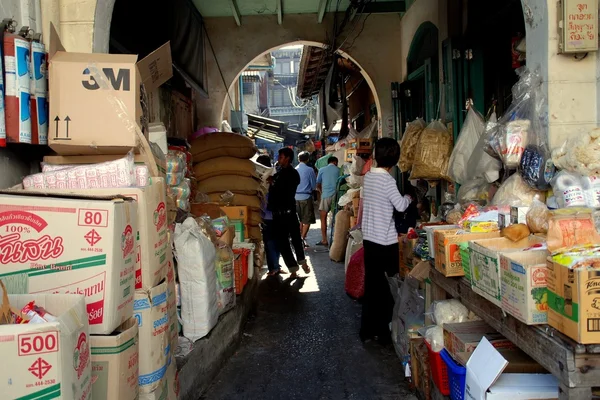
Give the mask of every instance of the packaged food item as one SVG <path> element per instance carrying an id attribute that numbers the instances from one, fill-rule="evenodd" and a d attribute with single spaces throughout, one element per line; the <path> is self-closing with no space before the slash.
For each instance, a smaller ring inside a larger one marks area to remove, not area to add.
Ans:
<path id="1" fill-rule="evenodd" d="M 535 198 L 540 201 L 545 201 L 545 194 L 532 188 L 524 182 L 520 174 L 513 174 L 503 183 L 494 196 L 492 203 L 494 205 L 505 205 L 518 207 L 519 206 L 530 206 Z"/>
<path id="2" fill-rule="evenodd" d="M 536 199 L 535 199 L 532 204 L 526 216 L 527 224 L 529 228 L 532 233 L 542 233 L 544 234 L 548 232 L 549 210 L 547 206 L 543 203 Z"/>
<path id="3" fill-rule="evenodd" d="M 583 133 L 570 138 L 559 148 L 553 150 L 552 155 L 553 161 L 556 167 L 567 171 L 585 176 L 593 176 L 600 175 L 600 128 L 595 128 L 588 132 Z"/>
<path id="4" fill-rule="evenodd" d="M 548 249 L 553 254 L 564 252 L 576 247 L 595 245 L 600 243 L 600 236 L 597 232 L 592 214 L 592 210 L 585 208 L 567 208 L 550 211 L 549 225 L 547 241 Z"/>
<path id="5" fill-rule="evenodd" d="M 568 207 L 586 207 L 586 197 L 582 181 L 579 175 L 562 170 L 558 173 L 552 181 L 552 186 L 554 194 L 558 203 L 559 207 L 563 208 Z"/>
<path id="6" fill-rule="evenodd" d="M 421 119 L 416 119 L 415 121 L 408 123 L 400 144 L 401 150 L 400 158 L 398 166 L 402 172 L 407 172 L 411 170 L 414 161 L 415 153 L 415 148 L 426 125 L 425 121 Z"/>
<path id="7" fill-rule="evenodd" d="M 509 169 L 515 169 L 519 166 L 528 138 L 529 132 L 531 128 L 531 121 L 526 119 L 517 119 L 507 123 L 504 133 L 503 154 L 502 152 L 504 165 Z"/>
<path id="8" fill-rule="evenodd" d="M 54 322 L 58 320 L 56 317 L 49 313 L 42 307 L 36 306 L 35 301 L 31 301 L 24 306 L 21 310 L 21 315 L 16 317 L 16 324 L 27 323 L 32 324 L 41 323 Z"/>
<path id="9" fill-rule="evenodd" d="M 436 120 L 429 125 L 423 131 L 415 149 L 415 156 L 412 171 L 410 177 L 411 180 L 415 179 L 436 180 L 442 179 L 451 180 L 448 176 L 448 164 L 453 148 L 453 137 L 444 124 Z"/>
<path id="10" fill-rule="evenodd" d="M 517 242 L 528 237 L 531 233 L 527 225 L 523 224 L 516 224 L 505 228 L 502 231 L 502 235 L 507 238 L 513 241 L 513 242 Z"/>

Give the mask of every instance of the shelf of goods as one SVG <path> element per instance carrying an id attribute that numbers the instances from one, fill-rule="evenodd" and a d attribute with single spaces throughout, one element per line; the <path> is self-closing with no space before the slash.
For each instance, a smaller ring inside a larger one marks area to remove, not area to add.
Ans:
<path id="1" fill-rule="evenodd" d="M 432 267 L 430 274 L 430 279 L 433 286 L 432 291 L 439 296 L 440 290 L 461 301 L 468 308 L 521 349 L 556 377 L 560 383 L 560 400 L 587 400 L 592 399 L 592 388 L 600 386 L 600 345 L 583 345 L 577 343 L 546 325 L 527 325 L 510 316 L 503 313 L 502 309 L 472 291 L 469 283 L 464 279 L 448 278 Z"/>

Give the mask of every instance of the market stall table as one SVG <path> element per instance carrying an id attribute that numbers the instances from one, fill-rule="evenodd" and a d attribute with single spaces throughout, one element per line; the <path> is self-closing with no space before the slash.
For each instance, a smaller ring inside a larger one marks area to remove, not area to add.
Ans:
<path id="1" fill-rule="evenodd" d="M 433 296 L 440 297 L 440 293 L 445 292 L 453 297 L 461 300 L 463 304 L 518 347 L 534 359 L 556 377 L 560 383 L 560 400 L 588 400 L 592 398 L 592 388 L 600 385 L 600 346 L 594 345 L 585 346 L 575 342 L 546 325 L 535 326 L 527 325 L 509 315 L 505 315 L 501 309 L 484 298 L 473 292 L 469 284 L 465 279 L 448 278 L 432 267 L 430 274 Z M 440 300 L 435 298 L 431 300 Z"/>

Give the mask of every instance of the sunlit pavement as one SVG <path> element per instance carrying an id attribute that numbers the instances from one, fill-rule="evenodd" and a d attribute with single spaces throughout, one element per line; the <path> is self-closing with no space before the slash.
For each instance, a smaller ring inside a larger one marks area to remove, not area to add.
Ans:
<path id="1" fill-rule="evenodd" d="M 360 314 L 360 305 L 350 299 L 344 292 L 344 264 L 330 261 L 328 252 L 315 250 L 314 244 L 320 240 L 320 232 L 318 222 L 311 227 L 308 242 L 312 247 L 306 251 L 313 271 L 307 277 L 300 271 L 300 279 L 289 280 L 289 275 L 264 278 L 260 285 L 258 315 L 248 322 L 240 348 L 225 366 L 203 399 L 394 399 L 415 400 L 404 383 L 402 367 L 392 348 L 383 348 L 376 344 L 362 344 L 358 337 Z"/>

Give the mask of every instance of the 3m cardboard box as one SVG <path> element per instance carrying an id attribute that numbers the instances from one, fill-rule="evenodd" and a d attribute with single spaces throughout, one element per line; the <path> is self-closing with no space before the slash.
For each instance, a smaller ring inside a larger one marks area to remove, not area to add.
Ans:
<path id="1" fill-rule="evenodd" d="M 500 307 L 501 303 L 500 269 L 499 264 L 500 254 L 505 253 L 521 251 L 530 248 L 543 242 L 541 238 L 535 236 L 531 236 L 515 243 L 507 238 L 501 238 L 477 240 L 469 242 L 469 246 L 471 258 L 470 266 L 471 270 L 471 282 L 473 291 Z"/>
<path id="2" fill-rule="evenodd" d="M 66 52 L 62 46 L 55 30 L 51 29 L 49 63 L 50 99 L 50 117 L 49 146 L 60 155 L 91 154 L 124 154 L 132 148 L 137 147 L 138 139 L 136 131 L 141 124 L 142 110 L 140 101 L 141 85 L 145 84 L 147 92 L 167 81 L 172 75 L 171 45 L 167 43 L 137 63 L 137 55 Z"/>
<path id="3" fill-rule="evenodd" d="M 169 246 L 166 203 L 166 186 L 163 178 L 152 178 L 148 186 L 114 189 L 91 189 L 83 191 L 68 190 L 48 191 L 48 193 L 67 193 L 71 195 L 116 196 L 123 196 L 137 201 L 137 229 L 134 233 L 137 239 L 136 246 L 135 289 L 149 289 L 157 285 L 165 278 L 167 273 L 168 255 Z"/>
<path id="4" fill-rule="evenodd" d="M 450 230 L 440 230 L 434 232 L 434 244 L 436 253 L 435 258 L 435 268 L 447 277 L 457 277 L 464 276 L 464 272 L 460 252 L 459 244 L 473 240 L 491 238 L 496 238 L 500 236 L 500 232 L 480 233 L 471 233 L 456 229 Z"/>
<path id="5" fill-rule="evenodd" d="M 484 337 L 496 348 L 510 349 L 515 347 L 513 344 L 484 321 L 468 321 L 468 322 L 449 324 L 444 324 L 444 345 L 447 351 L 457 360 L 459 353 L 472 353 Z"/>
<path id="6" fill-rule="evenodd" d="M 547 267 L 546 261 L 548 253 L 544 250 L 523 252 L 505 253 L 500 256 L 501 303 L 502 309 L 528 325 L 541 324 L 547 324 L 548 296 L 546 287 Z"/>
<path id="7" fill-rule="evenodd" d="M 169 339 L 169 320 L 167 306 L 167 282 L 163 282 L 154 288 L 144 291 L 139 290 L 135 292 L 134 309 L 134 316 L 138 322 L 140 342 L 139 381 L 140 394 L 146 394 L 154 392 L 157 388 L 163 384 L 170 352 Z"/>
<path id="8" fill-rule="evenodd" d="M 110 335 L 91 335 L 92 379 L 92 394 L 94 400 L 134 400 L 138 398 L 139 357 L 139 341 L 137 320 L 131 318 Z"/>
<path id="9" fill-rule="evenodd" d="M 548 270 L 547 279 L 548 301 L 549 308 L 548 315 L 548 324 L 581 344 L 595 344 L 600 343 L 600 270 L 591 268 L 587 269 L 571 269 L 548 258 L 547 263 Z"/>
<path id="10" fill-rule="evenodd" d="M 137 203 L 127 199 L 110 197 L 61 197 L 56 193 L 49 197 L 44 193 L 28 191 L 11 191 L 9 195 L 0 193 L 0 227 L 1 233 L 0 256 L 0 277 L 6 285 L 8 292 L 13 294 L 40 293 L 85 294 L 91 334 L 109 334 L 133 315 L 133 307 L 135 260 L 135 233 L 137 229 Z"/>
<path id="11" fill-rule="evenodd" d="M 19 310 L 31 301 L 56 317 L 58 321 L 38 324 L 0 325 L 0 352 L 2 359 L 0 366 L 0 390 L 2 399 L 91 399 L 92 393 L 91 366 L 87 316 L 84 297 L 80 295 L 39 294 L 37 295 L 15 295 L 9 296 L 11 306 Z"/>

